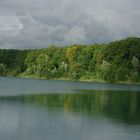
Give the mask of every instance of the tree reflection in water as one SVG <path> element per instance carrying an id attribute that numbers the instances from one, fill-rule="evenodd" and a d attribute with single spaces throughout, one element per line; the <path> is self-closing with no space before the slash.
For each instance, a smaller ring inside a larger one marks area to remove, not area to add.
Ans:
<path id="1" fill-rule="evenodd" d="M 68 112 L 76 112 L 83 113 L 91 117 L 96 115 L 99 116 L 105 116 L 114 120 L 119 121 L 126 123 L 140 124 L 140 92 L 134 92 L 114 91 L 83 91 L 79 94 L 80 93 L 72 94 L 42 94 L 28 95 L 12 97 L 0 97 L 0 100 L 4 100 L 19 101 L 25 104 L 32 103 L 30 104 L 35 104 L 41 106 L 43 106 L 49 108 L 60 108 Z"/>

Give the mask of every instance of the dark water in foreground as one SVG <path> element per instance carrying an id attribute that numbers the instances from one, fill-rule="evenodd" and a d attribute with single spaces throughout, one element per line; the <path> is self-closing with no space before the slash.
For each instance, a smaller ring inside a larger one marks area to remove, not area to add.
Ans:
<path id="1" fill-rule="evenodd" d="M 75 82 L 55 81 L 36 80 L 4 78 L 0 78 L 0 140 L 113 140 L 140 140 L 140 86 L 127 85 L 100 84 L 94 83 Z"/>

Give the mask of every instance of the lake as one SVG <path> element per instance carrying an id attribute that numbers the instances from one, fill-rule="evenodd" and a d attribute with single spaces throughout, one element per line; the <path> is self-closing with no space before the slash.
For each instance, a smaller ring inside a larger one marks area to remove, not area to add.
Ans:
<path id="1" fill-rule="evenodd" d="M 106 84 L 82 82 L 61 81 L 53 80 L 37 80 L 29 79 L 7 78 L 1 77 L 0 80 L 0 140 L 113 140 L 140 140 L 140 85 Z"/>

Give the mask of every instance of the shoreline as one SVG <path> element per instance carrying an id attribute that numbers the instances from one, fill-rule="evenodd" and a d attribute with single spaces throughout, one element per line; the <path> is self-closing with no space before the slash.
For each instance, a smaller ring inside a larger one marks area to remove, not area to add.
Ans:
<path id="1" fill-rule="evenodd" d="M 59 78 L 49 79 L 41 77 L 30 75 L 31 76 L 27 75 L 25 76 L 21 75 L 17 75 L 19 76 L 2 76 L 0 77 L 15 78 L 27 79 L 40 80 L 52 80 L 63 81 L 78 82 L 82 82 L 91 83 L 94 82 L 92 83 L 97 83 L 101 84 L 99 83 L 104 84 L 102 83 L 111 84 L 117 84 L 120 85 L 118 84 L 125 85 L 136 85 L 140 86 L 140 82 L 136 82 L 126 81 L 113 82 L 109 82 L 102 79 L 80 79 L 76 80 L 68 78 Z"/>

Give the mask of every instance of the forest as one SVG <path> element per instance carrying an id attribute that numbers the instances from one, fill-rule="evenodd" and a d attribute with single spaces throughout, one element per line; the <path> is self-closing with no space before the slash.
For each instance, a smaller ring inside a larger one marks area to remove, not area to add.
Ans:
<path id="1" fill-rule="evenodd" d="M 62 47 L 53 45 L 45 48 L 32 50 L 28 50 L 6 49 L 0 49 L 0 76 L 21 77 L 31 78 L 46 79 L 57 79 L 89 81 L 109 82 L 122 83 L 120 82 L 133 83 L 140 83 L 140 38 L 136 37 L 131 37 L 117 41 L 112 42 L 105 44 L 99 44 L 81 45 L 77 44 L 69 46 Z"/>

